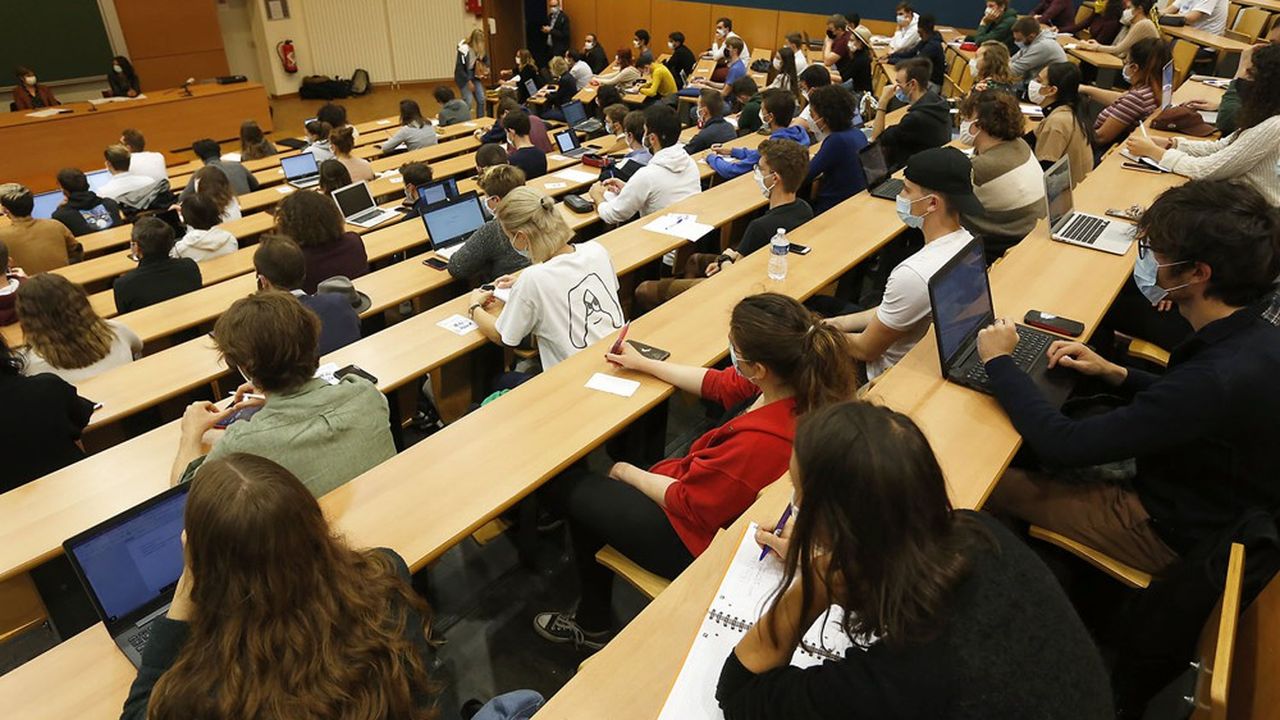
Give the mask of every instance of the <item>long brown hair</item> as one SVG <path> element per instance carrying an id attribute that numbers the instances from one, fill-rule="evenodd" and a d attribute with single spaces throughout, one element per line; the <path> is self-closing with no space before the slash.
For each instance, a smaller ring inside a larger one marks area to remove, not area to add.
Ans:
<path id="1" fill-rule="evenodd" d="M 246 120 L 241 124 L 240 132 L 241 160 L 249 160 L 258 159 L 276 154 L 274 145 L 267 140 L 259 125 L 253 120 Z"/>
<path id="2" fill-rule="evenodd" d="M 31 277 L 18 288 L 15 305 L 16 313 L 23 328 L 26 345 L 52 366 L 62 369 L 77 369 L 90 366 L 107 356 L 115 339 L 115 333 L 109 325 L 95 313 L 83 288 L 67 279 L 54 273 L 43 273 Z"/>
<path id="3" fill-rule="evenodd" d="M 793 298 L 775 293 L 763 293 L 744 298 L 733 309 L 730 324 L 730 338 L 742 361 L 762 363 L 794 390 L 797 415 L 854 397 L 857 389 L 857 376 L 844 334 L 829 326 Z"/>
<path id="4" fill-rule="evenodd" d="M 236 195 L 225 173 L 219 168 L 215 166 L 204 166 L 197 170 L 193 176 L 195 185 L 198 193 L 211 199 L 218 209 L 220 215 L 228 208 L 235 199 Z"/>
<path id="5" fill-rule="evenodd" d="M 943 475 L 926 438 L 909 417 L 870 403 L 855 401 L 829 405 L 805 416 L 798 425 L 793 446 L 796 472 L 792 476 L 799 505 L 786 559 L 783 580 L 775 595 L 774 604 L 797 577 L 802 579 L 802 608 L 815 605 L 813 579 L 831 589 L 830 602 L 844 608 L 843 630 L 854 640 L 874 634 L 899 647 L 930 640 L 944 627 L 952 591 L 968 575 L 973 549 L 983 541 L 995 545 L 989 534 L 972 517 L 956 514 L 950 503 Z M 774 621 L 766 630 L 776 639 L 780 630 Z M 821 555 L 829 560 L 824 563 L 814 563 Z"/>
<path id="6" fill-rule="evenodd" d="M 400 578 L 391 558 L 378 550 L 354 551 L 331 531 L 315 498 L 291 472 L 266 458 L 245 454 L 232 454 L 202 465 L 192 483 L 185 511 L 186 551 L 194 610 L 188 639 L 172 666 L 157 680 L 147 714 L 154 720 L 171 718 L 354 719 L 434 717 L 429 699 L 436 689 L 411 635 L 428 633 L 430 607 Z"/>

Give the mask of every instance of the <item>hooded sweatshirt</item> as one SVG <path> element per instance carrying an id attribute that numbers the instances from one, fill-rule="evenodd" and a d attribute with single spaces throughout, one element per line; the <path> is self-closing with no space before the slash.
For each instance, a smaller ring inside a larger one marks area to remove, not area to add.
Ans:
<path id="1" fill-rule="evenodd" d="M 885 152 L 887 162 L 892 166 L 903 166 L 910 156 L 925 149 L 940 147 L 949 143 L 951 139 L 951 123 L 949 107 L 941 95 L 929 90 L 915 102 L 897 125 L 885 129 L 878 138 Z"/>
<path id="2" fill-rule="evenodd" d="M 171 257 L 178 258 L 186 257 L 199 262 L 229 254 L 238 250 L 238 243 L 236 237 L 228 231 L 216 226 L 207 230 L 201 230 L 189 227 L 185 235 L 176 243 L 171 252 Z"/>
<path id="3" fill-rule="evenodd" d="M 652 467 L 651 472 L 676 479 L 665 491 L 664 510 L 673 528 L 693 555 L 700 555 L 709 545 L 719 528 L 726 528 L 754 502 L 759 492 L 787 471 L 796 422 L 794 398 L 785 398 L 744 413 L 709 431 L 693 443 L 687 455 L 662 461 Z M 703 377 L 701 396 L 728 409 L 749 401 L 760 393 L 759 389 L 731 367 L 721 370 L 710 370 Z"/>
<path id="4" fill-rule="evenodd" d="M 759 160 L 760 154 L 758 150 L 749 148 L 733 148 L 730 155 L 734 160 L 729 160 L 717 154 L 709 154 L 706 161 L 720 177 L 730 179 L 748 173 L 755 167 Z M 801 146 L 806 147 L 810 144 L 808 133 L 800 126 L 786 126 L 773 131 L 768 139 L 786 139 L 798 142 Z"/>
<path id="5" fill-rule="evenodd" d="M 52 213 L 52 218 L 62 223 L 77 237 L 115 226 L 123 222 L 118 204 L 113 200 L 100 197 L 91 190 L 72 192 L 63 204 Z"/>
<path id="6" fill-rule="evenodd" d="M 599 217 L 606 223 L 617 225 L 627 221 L 636 215 L 645 216 L 699 193 L 701 189 L 700 175 L 695 162 L 684 150 L 680 144 L 675 144 L 656 153 L 646 166 L 637 171 L 614 198 L 601 203 L 597 209 Z"/>

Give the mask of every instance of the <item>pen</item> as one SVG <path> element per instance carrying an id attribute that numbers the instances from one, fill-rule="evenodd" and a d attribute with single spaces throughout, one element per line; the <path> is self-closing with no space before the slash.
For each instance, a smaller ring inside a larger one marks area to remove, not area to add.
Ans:
<path id="1" fill-rule="evenodd" d="M 611 354 L 618 354 L 622 351 L 623 343 L 628 333 L 630 322 L 626 322 L 622 327 L 618 337 L 611 349 Z"/>
<path id="2" fill-rule="evenodd" d="M 265 401 L 267 399 L 264 395 L 252 393 L 247 393 L 243 395 L 242 399 L 259 400 Z M 230 396 L 234 396 L 236 392 L 229 392 L 228 395 Z"/>
<path id="3" fill-rule="evenodd" d="M 773 531 L 773 536 L 780 537 L 783 530 L 793 511 L 793 503 L 788 503 Z M 768 555 L 770 548 L 766 545 L 763 549 L 759 560 L 763 561 Z"/>
<path id="4" fill-rule="evenodd" d="M 1145 139 L 1153 142 L 1148 132 L 1146 127 L 1145 122 L 1140 122 L 1139 126 L 1142 133 Z"/>

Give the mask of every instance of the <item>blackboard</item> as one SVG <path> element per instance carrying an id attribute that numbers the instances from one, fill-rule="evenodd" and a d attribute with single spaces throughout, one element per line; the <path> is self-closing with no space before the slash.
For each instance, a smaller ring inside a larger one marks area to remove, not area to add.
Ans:
<path id="1" fill-rule="evenodd" d="M 0 0 L 0 86 L 10 86 L 16 82 L 12 71 L 20 65 L 32 68 L 41 83 L 77 78 L 102 77 L 108 72 L 113 54 L 97 0 Z"/>
<path id="2" fill-rule="evenodd" d="M 716 0 L 717 4 L 806 13 L 824 14 L 858 12 L 863 19 L 893 20 L 898 0 Z M 976 27 L 985 11 L 985 0 L 908 0 L 917 14 L 934 14 L 938 24 L 971 28 Z M 1014 0 L 1010 5 L 1023 13 L 1036 5 L 1036 0 Z"/>

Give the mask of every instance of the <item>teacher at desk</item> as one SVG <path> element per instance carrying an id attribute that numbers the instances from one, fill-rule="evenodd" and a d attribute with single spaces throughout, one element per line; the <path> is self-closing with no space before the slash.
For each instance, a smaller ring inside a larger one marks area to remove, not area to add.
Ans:
<path id="1" fill-rule="evenodd" d="M 115 56 L 112 61 L 112 66 L 107 76 L 111 97 L 137 97 L 141 92 L 139 79 L 130 61 L 125 56 Z"/>
<path id="2" fill-rule="evenodd" d="M 17 83 L 13 90 L 13 100 L 16 110 L 29 110 L 56 106 L 61 104 L 48 87 L 38 84 L 35 72 L 27 67 L 19 66 L 15 71 Z"/>

